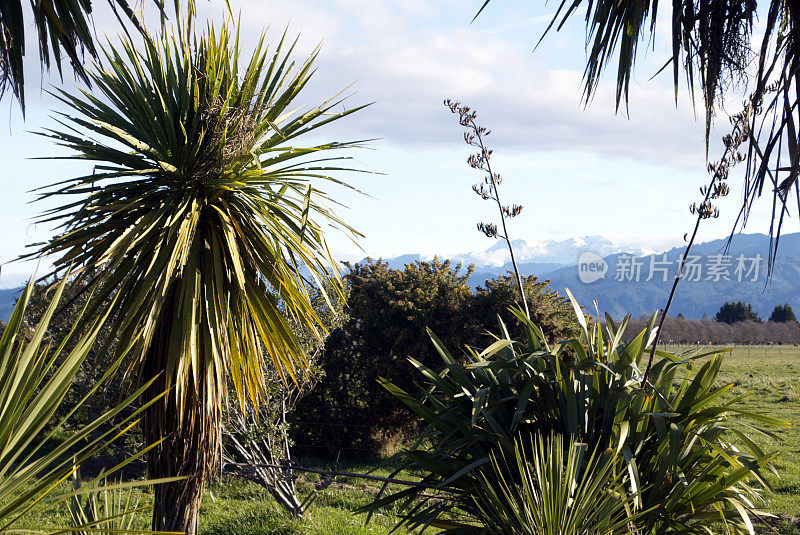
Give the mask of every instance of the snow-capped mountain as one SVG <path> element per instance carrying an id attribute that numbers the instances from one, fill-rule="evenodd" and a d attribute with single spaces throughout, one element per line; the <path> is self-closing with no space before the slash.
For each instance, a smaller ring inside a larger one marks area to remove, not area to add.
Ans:
<path id="1" fill-rule="evenodd" d="M 517 261 L 523 263 L 538 263 L 572 265 L 576 264 L 580 255 L 584 252 L 590 251 L 602 257 L 613 254 L 626 253 L 638 256 L 644 256 L 656 253 L 656 249 L 650 250 L 625 244 L 618 243 L 607 237 L 595 235 L 561 240 L 533 240 L 515 239 L 512 243 Z M 461 254 L 450 255 L 451 260 L 456 260 L 467 264 L 474 263 L 476 268 L 493 267 L 502 267 L 511 260 L 506 241 L 499 240 L 483 252 L 472 252 Z"/>
<path id="2" fill-rule="evenodd" d="M 551 272 L 564 268 L 576 266 L 580 255 L 588 251 L 602 257 L 618 254 L 629 254 L 639 257 L 647 256 L 672 247 L 675 240 L 658 238 L 625 236 L 620 239 L 606 236 L 593 235 L 559 240 L 530 240 L 520 239 L 512 240 L 516 260 L 522 276 L 534 275 L 544 278 Z M 380 259 L 394 269 L 403 269 L 405 265 L 413 262 L 430 260 L 435 256 L 442 260 L 448 259 L 453 263 L 462 263 L 465 267 L 471 264 L 475 264 L 475 269 L 470 278 L 470 283 L 474 286 L 482 285 L 485 280 L 509 273 L 512 267 L 506 241 L 498 240 L 485 250 L 451 254 L 406 254 Z M 651 247 L 641 247 L 646 243 Z"/>
<path id="3" fill-rule="evenodd" d="M 600 236 L 587 236 L 573 239 L 538 241 L 514 240 L 514 246 L 521 275 L 536 275 L 541 280 L 550 280 L 550 287 L 560 292 L 568 287 L 580 303 L 588 305 L 596 301 L 600 310 L 618 318 L 627 313 L 637 317 L 641 314 L 648 314 L 663 305 L 669 292 L 683 247 L 675 247 L 675 242 L 657 237 L 627 238 L 618 239 Z M 729 248 L 726 238 L 695 244 L 692 252 L 705 276 L 689 277 L 681 286 L 673 305 L 673 312 L 696 318 L 713 315 L 725 301 L 744 299 L 763 317 L 767 317 L 775 305 L 787 302 L 796 310 L 800 309 L 800 233 L 783 235 L 771 278 L 767 278 L 765 261 L 770 245 L 769 237 L 762 234 L 742 234 L 735 237 Z M 505 242 L 498 241 L 486 250 L 455 255 L 440 255 L 438 258 L 477 264 L 469 279 L 469 284 L 474 287 L 482 286 L 488 279 L 507 274 L 511 269 Z M 592 261 L 606 266 L 600 277 L 589 280 L 581 279 L 577 256 L 588 251 L 593 252 Z M 21 288 L 0 289 L 0 319 L 6 322 Z M 433 255 L 406 254 L 382 260 L 395 269 L 403 269 L 406 264 L 421 260 L 430 260 Z M 740 257 L 757 266 L 757 270 L 743 278 L 736 275 Z M 722 268 L 722 253 L 728 256 L 728 266 L 721 277 L 713 276 L 709 270 L 715 261 Z M 640 268 L 633 278 L 631 269 L 635 264 Z M 764 260 L 754 264 L 757 258 Z"/>
<path id="4" fill-rule="evenodd" d="M 657 237 L 626 240 L 600 236 L 588 236 L 563 240 L 533 241 L 517 240 L 513 242 L 520 272 L 524 276 L 535 275 L 541 280 L 549 280 L 551 288 L 563 293 L 568 287 L 579 302 L 587 305 L 596 301 L 601 313 L 607 312 L 617 319 L 630 312 L 634 317 L 649 313 L 663 305 L 670 290 L 678 260 L 684 249 L 673 241 Z M 714 259 L 726 254 L 730 263 L 725 275 L 717 280 L 706 271 L 705 275 L 696 279 L 692 277 L 681 285 L 673 305 L 673 312 L 696 318 L 713 315 L 725 301 L 744 299 L 763 317 L 767 317 L 775 305 L 787 302 L 796 310 L 800 307 L 800 233 L 782 235 L 772 278 L 766 278 L 766 259 L 770 245 L 769 237 L 762 234 L 742 234 L 735 236 L 728 249 L 727 239 L 718 239 L 696 244 L 692 250 L 702 269 L 708 270 Z M 505 242 L 499 241 L 485 251 L 453 255 L 439 255 L 440 259 L 477 264 L 468 283 L 474 287 L 482 286 L 486 280 L 510 273 L 511 268 Z M 581 280 L 577 256 L 586 251 L 593 251 L 592 259 L 607 266 L 599 280 Z M 740 255 L 752 263 L 758 256 L 758 276 L 737 280 L 735 269 Z M 430 260 L 431 256 L 409 254 L 383 260 L 396 269 L 403 269 L 405 264 L 420 260 Z M 625 265 L 633 266 L 638 264 L 640 268 L 635 280 L 620 275 Z M 665 275 L 652 266 L 665 264 L 671 266 Z"/>
<path id="5" fill-rule="evenodd" d="M 560 240 L 533 240 L 517 239 L 512 241 L 517 262 L 521 264 L 545 264 L 550 267 L 568 266 L 577 264 L 578 258 L 583 252 L 590 251 L 602 257 L 622 253 L 645 257 L 664 249 L 655 244 L 652 248 L 644 248 L 637 245 L 603 236 L 594 235 Z M 498 240 L 486 250 L 451 254 L 437 254 L 438 258 L 448 258 L 453 262 L 461 262 L 465 265 L 474 264 L 478 271 L 502 269 L 511 261 L 506 241 Z M 430 260 L 435 255 L 422 255 L 413 253 L 382 259 L 394 268 L 402 268 L 405 264 L 420 260 Z"/>

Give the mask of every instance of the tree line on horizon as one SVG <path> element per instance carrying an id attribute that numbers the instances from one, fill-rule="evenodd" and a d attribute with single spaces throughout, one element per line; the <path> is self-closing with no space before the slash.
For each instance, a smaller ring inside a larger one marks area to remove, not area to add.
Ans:
<path id="1" fill-rule="evenodd" d="M 779 344 L 800 344 L 800 326 L 789 303 L 775 306 L 768 320 L 764 322 L 753 309 L 751 305 L 742 301 L 724 303 L 712 319 L 705 317 L 701 319 L 686 318 L 681 314 L 665 319 L 661 341 L 668 344 Z M 641 332 L 650 317 L 643 316 L 632 320 L 627 333 Z"/>

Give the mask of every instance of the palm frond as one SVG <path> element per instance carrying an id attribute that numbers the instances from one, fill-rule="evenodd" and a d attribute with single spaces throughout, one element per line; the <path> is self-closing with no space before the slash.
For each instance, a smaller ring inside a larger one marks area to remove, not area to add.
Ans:
<path id="1" fill-rule="evenodd" d="M 696 79 L 699 79 L 706 111 L 706 133 L 708 138 L 716 104 L 724 88 L 737 82 L 746 82 L 746 67 L 751 58 L 750 39 L 756 14 L 756 2 L 752 0 L 678 0 L 670 4 L 671 13 L 670 28 L 671 54 L 661 70 L 671 67 L 677 100 L 682 69 L 689 89 L 693 94 Z M 559 30 L 585 6 L 585 22 L 587 34 L 587 61 L 584 73 L 584 89 L 587 102 L 591 99 L 604 72 L 616 60 L 616 106 L 628 105 L 630 80 L 633 73 L 641 44 L 654 43 L 659 13 L 659 0 L 629 0 L 573 1 L 561 0 L 550 23 L 541 37 L 540 41 L 553 29 Z M 476 17 L 486 8 L 490 0 L 485 0 Z M 783 0 L 775 0 L 772 4 L 781 4 Z"/>
<path id="2" fill-rule="evenodd" d="M 797 127 L 800 123 L 800 16 L 800 9 L 792 2 L 776 2 L 771 4 L 765 20 L 765 32 L 758 58 L 758 68 L 751 93 L 745 102 L 742 111 L 731 117 L 731 132 L 723 138 L 726 146 L 742 147 L 746 154 L 739 155 L 739 161 L 745 161 L 743 202 L 732 232 L 745 228 L 755 200 L 763 195 L 766 187 L 772 201 L 768 266 L 770 273 L 774 264 L 785 218 L 790 212 L 791 198 L 794 191 L 798 214 L 800 211 L 800 187 L 797 180 L 800 175 L 800 146 Z"/>

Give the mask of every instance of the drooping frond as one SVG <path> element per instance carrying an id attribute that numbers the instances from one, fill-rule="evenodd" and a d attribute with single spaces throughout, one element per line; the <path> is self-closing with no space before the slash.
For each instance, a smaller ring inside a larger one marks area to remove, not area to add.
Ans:
<path id="1" fill-rule="evenodd" d="M 98 51 L 94 41 L 95 35 L 92 18 L 94 4 L 92 0 L 31 0 L 31 20 L 26 20 L 23 0 L 3 0 L 0 4 L 0 98 L 9 90 L 25 112 L 24 65 L 26 54 L 25 31 L 35 31 L 39 50 L 39 58 L 43 69 L 49 71 L 51 66 L 55 66 L 60 76 L 63 76 L 62 60 L 67 60 L 76 77 L 88 83 L 89 77 L 84 67 L 85 56 L 96 59 Z M 122 26 L 130 25 L 138 31 L 143 31 L 140 20 L 128 0 L 105 0 Z M 165 15 L 164 0 L 152 0 L 164 19 Z M 191 17 L 194 11 L 194 0 L 188 0 L 188 12 Z M 176 16 L 180 14 L 180 0 L 174 0 Z"/>
<path id="2" fill-rule="evenodd" d="M 682 71 L 689 89 L 693 92 L 698 78 L 706 110 L 706 135 L 710 135 L 710 127 L 717 101 L 727 85 L 746 81 L 745 69 L 751 57 L 750 40 L 756 15 L 756 0 L 675 0 L 669 7 L 671 11 L 670 24 L 671 54 L 663 68 L 672 67 L 676 100 Z M 554 28 L 560 30 L 570 18 L 581 12 L 581 5 L 585 6 L 587 61 L 584 73 L 584 91 L 586 101 L 591 99 L 604 72 L 616 60 L 616 105 L 618 109 L 624 103 L 627 109 L 630 82 L 635 66 L 640 44 L 654 43 L 656 27 L 660 13 L 658 0 L 625 0 L 573 1 L 561 0 L 551 21 L 541 39 Z M 482 2 L 478 15 L 488 6 L 489 0 Z"/>
<path id="3" fill-rule="evenodd" d="M 775 2 L 771 5 L 765 21 L 764 39 L 758 57 L 758 68 L 751 94 L 745 102 L 742 111 L 731 117 L 732 131 L 724 138 L 726 145 L 743 137 L 746 141 L 742 150 L 747 152 L 740 157 L 746 164 L 744 179 L 744 200 L 733 231 L 744 228 L 755 200 L 763 194 L 766 185 L 772 197 L 772 205 L 770 231 L 769 270 L 773 267 L 784 222 L 793 202 L 797 202 L 797 212 L 800 216 L 800 188 L 798 184 L 800 173 L 800 146 L 798 142 L 798 127 L 800 123 L 800 7 L 793 2 Z M 795 200 L 790 200 L 794 190 Z"/>

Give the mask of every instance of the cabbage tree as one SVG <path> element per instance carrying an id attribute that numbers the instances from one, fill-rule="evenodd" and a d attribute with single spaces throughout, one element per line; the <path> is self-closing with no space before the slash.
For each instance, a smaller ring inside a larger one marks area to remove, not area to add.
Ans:
<path id="1" fill-rule="evenodd" d="M 242 55 L 238 32 L 230 23 L 198 32 L 190 21 L 174 31 L 163 31 L 140 42 L 127 38 L 105 49 L 104 67 L 96 66 L 87 73 L 96 92 L 57 93 L 68 111 L 61 116 L 61 127 L 44 133 L 73 152 L 70 158 L 94 164 L 88 175 L 64 180 L 41 194 L 64 202 L 44 214 L 41 220 L 59 222 L 59 233 L 36 253 L 55 257 L 55 272 L 62 272 L 71 264 L 79 266 L 78 281 L 95 288 L 89 311 L 98 311 L 105 299 L 115 296 L 114 321 L 120 348 L 132 345 L 127 377 L 140 383 L 157 376 L 151 392 L 170 392 L 144 413 L 144 441 L 160 443 L 148 456 L 151 477 L 188 476 L 184 479 L 155 489 L 153 529 L 196 533 L 204 483 L 219 466 L 222 411 L 230 378 L 241 406 L 258 401 L 264 391 L 263 363 L 268 359 L 288 382 L 304 372 L 306 359 L 288 321 L 319 331 L 321 323 L 309 300 L 309 282 L 321 289 L 326 278 L 339 279 L 324 233 L 337 228 L 354 238 L 357 234 L 335 214 L 323 186 L 341 184 L 341 157 L 330 152 L 355 146 L 357 142 L 302 142 L 311 135 L 322 136 L 318 129 L 359 109 L 345 109 L 338 97 L 304 109 L 295 102 L 313 75 L 317 52 L 297 63 L 292 59 L 294 44 L 284 38 L 269 52 L 263 35 L 250 56 Z"/>

